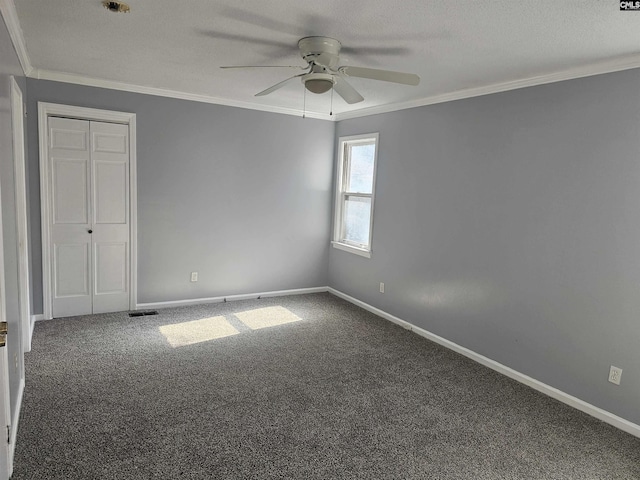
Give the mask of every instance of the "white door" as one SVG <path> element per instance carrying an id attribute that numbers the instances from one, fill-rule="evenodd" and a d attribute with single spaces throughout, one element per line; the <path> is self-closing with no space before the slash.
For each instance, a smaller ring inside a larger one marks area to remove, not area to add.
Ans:
<path id="1" fill-rule="evenodd" d="M 2 428 L 0 438 L 0 480 L 10 479 L 9 478 L 13 470 L 11 450 L 14 446 L 10 443 L 11 437 L 10 389 L 9 382 L 9 367 L 6 341 L 7 343 L 7 334 L 0 334 L 0 424 L 6 428 Z M 4 314 L 5 307 L 4 300 L 4 288 L 2 288 L 2 318 L 3 322 L 6 320 Z"/>
<path id="2" fill-rule="evenodd" d="M 13 446 L 9 443 L 11 438 L 10 432 L 11 424 L 9 372 L 9 366 L 6 342 L 7 342 L 7 334 L 0 333 L 0 480 L 7 480 L 11 475 L 13 469 L 11 455 L 11 449 Z M 5 290 L 3 237 L 2 222 L 0 217 L 0 320 L 2 327 L 6 326 L 6 301 Z M 12 342 L 19 342 L 18 337 L 12 332 Z M 0 212 L 3 211 L 0 204 Z"/>
<path id="3" fill-rule="evenodd" d="M 51 240 L 53 317 L 126 310 L 129 306 L 129 142 L 127 125 L 62 118 L 50 117 L 48 123 L 49 190 L 51 194 L 51 215 L 50 222 Z"/>
<path id="4" fill-rule="evenodd" d="M 18 244 L 18 268 L 20 321 L 24 352 L 31 351 L 31 323 L 30 300 L 30 284 L 29 275 L 27 209 L 26 174 L 24 139 L 24 108 L 22 92 L 14 77 L 11 77 L 11 89 L 14 165 L 17 238 Z M 24 368 L 19 369 L 24 375 Z"/>

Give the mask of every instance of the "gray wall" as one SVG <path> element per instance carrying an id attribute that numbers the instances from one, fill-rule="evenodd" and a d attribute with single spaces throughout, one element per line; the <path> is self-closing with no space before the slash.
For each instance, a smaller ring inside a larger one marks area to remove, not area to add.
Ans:
<path id="1" fill-rule="evenodd" d="M 640 70 L 633 70 L 340 122 L 336 135 L 380 132 L 379 156 L 373 238 L 373 257 L 368 259 L 334 249 L 330 251 L 329 276 L 331 286 L 394 315 L 640 425 L 640 117 Z M 606 382 L 611 364 L 624 368 L 621 387 Z M 379 282 L 385 282 L 386 293 L 378 294 Z"/>
<path id="2" fill-rule="evenodd" d="M 640 244 L 640 98 L 636 93 L 640 72 L 634 70 L 364 118 L 338 122 L 338 136 L 380 131 L 380 149 L 372 260 L 328 248 L 334 127 L 333 123 L 45 81 L 29 80 L 29 168 L 35 311 L 41 311 L 40 228 L 39 218 L 36 101 L 45 101 L 138 113 L 139 302 L 151 302 L 324 285 L 328 281 L 333 287 L 635 423 L 640 423 L 637 401 L 640 396 L 640 330 L 636 312 L 640 312 L 640 255 L 636 254 Z M 610 364 L 624 368 L 621 387 L 606 381 Z M 190 284 L 189 271 L 200 271 L 200 282 Z M 386 283 L 386 294 L 378 294 L 378 282 Z"/>
<path id="3" fill-rule="evenodd" d="M 15 196 L 14 173 L 13 138 L 11 102 L 11 90 L 10 77 L 14 75 L 23 93 L 23 100 L 27 100 L 24 76 L 3 19 L 0 23 L 0 181 L 2 208 L 3 245 L 5 268 L 4 274 L 5 278 L 6 298 L 0 300 L 5 302 L 9 334 L 7 343 L 9 363 L 9 376 L 12 416 L 16 410 L 21 374 L 20 368 L 23 367 L 22 330 L 20 323 L 20 309 L 18 297 L 19 285 L 18 280 L 16 207 Z M 18 361 L 18 369 L 14 367 L 16 357 Z"/>
<path id="4" fill-rule="evenodd" d="M 41 101 L 137 113 L 138 234 L 138 303 L 167 301 L 327 285 L 334 124 L 330 122 L 111 90 L 46 81 L 28 79 L 30 218 L 32 250 L 33 306 L 35 312 L 42 312 L 40 219 L 37 102 Z M 199 282 L 190 283 L 190 271 L 199 271 Z"/>

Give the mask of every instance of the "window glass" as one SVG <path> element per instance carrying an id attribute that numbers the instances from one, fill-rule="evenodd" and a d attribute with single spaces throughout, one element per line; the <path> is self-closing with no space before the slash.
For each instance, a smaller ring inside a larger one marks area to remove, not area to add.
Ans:
<path id="1" fill-rule="evenodd" d="M 348 196 L 345 202 L 344 229 L 344 240 L 356 243 L 363 245 L 367 245 L 369 241 L 370 217 L 371 209 L 371 198 Z"/>
<path id="2" fill-rule="evenodd" d="M 349 158 L 350 162 L 348 180 L 346 190 L 350 192 L 365 193 L 372 193 L 373 189 L 374 162 L 375 158 L 375 144 L 371 144 L 357 145 L 359 144 L 349 146 L 350 153 Z"/>

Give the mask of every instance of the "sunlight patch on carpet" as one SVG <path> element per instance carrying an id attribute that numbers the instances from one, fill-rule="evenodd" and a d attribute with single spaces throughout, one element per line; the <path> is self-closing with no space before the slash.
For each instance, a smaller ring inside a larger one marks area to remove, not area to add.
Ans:
<path id="1" fill-rule="evenodd" d="M 243 323 L 250 328 L 254 330 L 276 326 L 296 322 L 302 319 L 283 306 L 272 306 L 235 313 L 235 316 Z"/>
<path id="2" fill-rule="evenodd" d="M 158 327 L 159 330 L 173 348 L 205 342 L 238 334 L 240 332 L 228 322 L 224 316 L 218 316 Z"/>

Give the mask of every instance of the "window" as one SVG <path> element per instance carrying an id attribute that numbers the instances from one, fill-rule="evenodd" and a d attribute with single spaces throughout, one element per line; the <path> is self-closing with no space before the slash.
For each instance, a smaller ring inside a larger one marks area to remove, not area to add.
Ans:
<path id="1" fill-rule="evenodd" d="M 335 217 L 333 247 L 368 257 L 371 256 L 372 225 L 378 137 L 378 133 L 372 134 L 344 137 L 339 138 L 339 159 L 337 176 Z"/>

